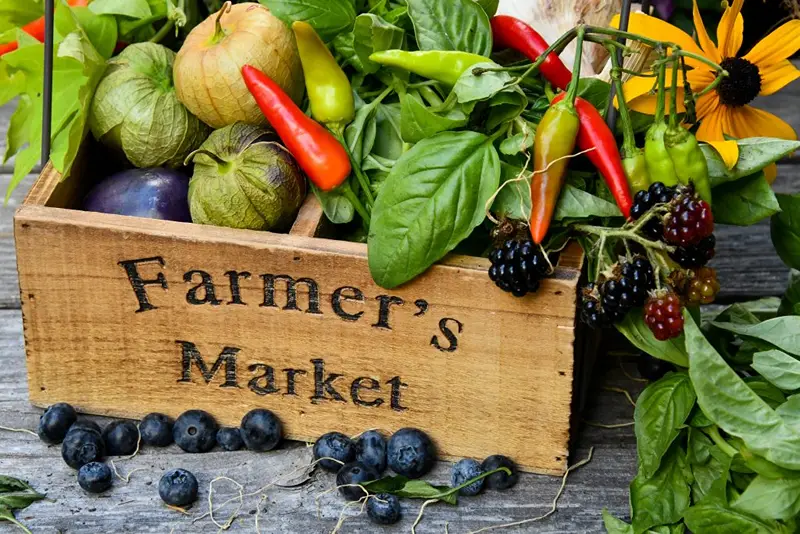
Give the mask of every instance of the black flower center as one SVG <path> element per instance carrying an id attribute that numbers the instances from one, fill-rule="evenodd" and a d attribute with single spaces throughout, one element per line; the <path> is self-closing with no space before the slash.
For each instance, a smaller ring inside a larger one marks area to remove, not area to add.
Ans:
<path id="1" fill-rule="evenodd" d="M 733 57 L 722 60 L 721 65 L 730 75 L 723 79 L 717 89 L 722 105 L 733 107 L 739 107 L 749 103 L 758 95 L 761 89 L 761 77 L 758 67 L 744 58 Z"/>

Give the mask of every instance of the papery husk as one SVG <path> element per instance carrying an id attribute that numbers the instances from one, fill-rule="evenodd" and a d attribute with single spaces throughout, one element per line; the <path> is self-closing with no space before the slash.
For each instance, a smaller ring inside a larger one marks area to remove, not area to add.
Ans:
<path id="1" fill-rule="evenodd" d="M 500 0 L 498 13 L 517 17 L 532 26 L 547 42 L 552 43 L 564 33 L 580 24 L 599 26 L 607 26 L 614 15 L 619 13 L 622 5 L 621 0 Z M 608 53 L 602 46 L 592 43 L 585 43 L 582 58 L 581 76 L 594 76 L 601 72 L 608 59 Z M 560 57 L 568 67 L 572 68 L 575 55 L 575 44 L 573 41 L 562 53 Z"/>
<path id="2" fill-rule="evenodd" d="M 272 79 L 297 103 L 301 102 L 305 89 L 302 67 L 292 31 L 264 6 L 254 3 L 243 3 L 223 7 L 220 22 L 227 35 L 212 45 L 219 13 L 213 14 L 190 33 L 175 60 L 174 75 L 177 94 L 182 103 L 205 123 L 216 129 L 238 122 L 266 126 L 267 121 L 242 79 L 241 68 L 245 65 L 250 65 L 260 70 Z"/>

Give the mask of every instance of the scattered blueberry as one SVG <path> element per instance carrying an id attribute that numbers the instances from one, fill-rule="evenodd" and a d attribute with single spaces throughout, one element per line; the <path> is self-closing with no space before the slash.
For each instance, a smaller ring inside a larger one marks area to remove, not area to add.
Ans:
<path id="1" fill-rule="evenodd" d="M 404 428 L 399 430 L 390 438 L 387 448 L 387 454 L 388 466 L 396 473 L 414 479 L 422 477 L 431 470 L 436 460 L 436 451 L 433 443 L 426 433 L 420 430 L 411 428 Z"/>
<path id="2" fill-rule="evenodd" d="M 91 430 L 76 429 L 68 432 L 62 443 L 61 453 L 64 460 L 67 464 L 75 469 L 78 469 L 85 464 L 101 460 L 104 455 L 104 443 L 99 432 L 95 432 Z"/>
<path id="3" fill-rule="evenodd" d="M 182 449 L 187 452 L 194 453 L 202 453 L 210 451 L 214 446 L 216 442 L 217 423 L 210 414 L 201 410 L 190 410 L 180 415 L 173 425 L 173 437 L 176 444 Z"/>
<path id="4" fill-rule="evenodd" d="M 339 492 L 343 495 L 346 500 L 352 501 L 356 501 L 366 496 L 364 490 L 360 487 L 352 485 L 365 483 L 377 479 L 379 475 L 374 470 L 359 462 L 352 462 L 345 465 L 337 472 L 336 483 L 339 488 Z"/>
<path id="5" fill-rule="evenodd" d="M 93 432 L 99 435 L 102 433 L 100 426 L 94 421 L 86 419 L 79 419 L 71 425 L 67 433 L 78 430 L 84 430 Z"/>
<path id="6" fill-rule="evenodd" d="M 37 432 L 41 440 L 51 444 L 61 443 L 72 425 L 77 419 L 77 415 L 72 406 L 66 403 L 57 403 L 47 408 L 40 418 L 38 426 Z"/>
<path id="7" fill-rule="evenodd" d="M 173 427 L 174 421 L 169 417 L 163 414 L 157 413 L 151 413 L 144 417 L 139 425 L 139 431 L 141 435 L 142 442 L 147 445 L 159 447 L 166 447 L 173 443 Z"/>
<path id="8" fill-rule="evenodd" d="M 243 418 L 241 422 L 241 434 L 244 442 L 248 449 L 259 452 L 269 451 L 275 448 L 282 438 L 282 430 L 280 421 L 275 414 L 268 410 L 264 409 L 254 409 L 247 413 Z"/>
<path id="9" fill-rule="evenodd" d="M 236 451 L 241 449 L 244 445 L 240 430 L 239 428 L 224 427 L 219 429 L 217 432 L 216 440 L 223 450 L 228 451 Z"/>
<path id="10" fill-rule="evenodd" d="M 400 519 L 401 515 L 401 510 L 400 501 L 396 495 L 383 493 L 376 495 L 368 500 L 367 507 L 367 512 L 369 517 L 374 523 L 384 525 L 389 525 L 397 523 Z"/>
<path id="11" fill-rule="evenodd" d="M 482 475 L 484 471 L 480 463 L 473 459 L 462 459 L 453 466 L 451 477 L 451 487 L 455 488 L 476 477 Z M 460 489 L 459 494 L 466 496 L 474 496 L 479 494 L 483 489 L 484 483 L 484 479 L 480 479 L 467 486 Z"/>
<path id="12" fill-rule="evenodd" d="M 139 437 L 139 431 L 135 424 L 129 421 L 113 421 L 104 428 L 102 434 L 105 444 L 105 448 L 107 456 L 125 456 L 133 454 L 137 448 Z"/>
<path id="13" fill-rule="evenodd" d="M 318 438 L 314 445 L 313 449 L 314 459 L 319 460 L 322 458 L 333 458 L 319 461 L 320 467 L 328 471 L 335 472 L 339 471 L 343 464 L 351 463 L 355 458 L 355 449 L 353 441 L 347 436 L 338 432 L 330 432 Z"/>
<path id="14" fill-rule="evenodd" d="M 656 381 L 660 379 L 669 372 L 675 370 L 675 368 L 671 363 L 654 357 L 644 352 L 640 352 L 637 362 L 637 369 L 641 377 L 647 380 Z"/>
<path id="15" fill-rule="evenodd" d="M 105 463 L 97 462 L 89 462 L 80 467 L 78 474 L 78 483 L 84 490 L 90 493 L 101 493 L 109 489 L 112 485 L 112 471 Z"/>
<path id="16" fill-rule="evenodd" d="M 169 471 L 163 475 L 159 482 L 159 495 L 164 502 L 169 505 L 183 508 L 188 506 L 197 500 L 198 490 L 198 483 L 196 477 L 190 472 L 186 470 L 178 468 Z"/>
<path id="17" fill-rule="evenodd" d="M 513 474 L 509 475 L 502 471 L 492 474 L 485 478 L 487 487 L 491 489 L 503 491 L 511 488 L 518 482 L 519 474 L 515 463 L 508 457 L 501 455 L 493 455 L 488 457 L 483 461 L 482 466 L 484 472 L 492 471 L 502 467 L 509 469 Z"/>
<path id="18" fill-rule="evenodd" d="M 373 469 L 380 474 L 386 469 L 386 463 L 387 447 L 386 442 L 382 434 L 374 430 L 370 430 L 360 435 L 355 442 L 355 459 Z"/>

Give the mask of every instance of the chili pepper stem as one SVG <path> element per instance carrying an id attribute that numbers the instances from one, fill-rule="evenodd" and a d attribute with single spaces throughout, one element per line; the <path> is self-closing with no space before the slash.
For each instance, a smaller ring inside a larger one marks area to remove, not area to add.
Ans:
<path id="1" fill-rule="evenodd" d="M 368 228 L 370 223 L 371 218 L 370 214 L 353 190 L 348 180 L 340 185 L 340 187 L 343 194 L 354 206 L 354 207 L 361 217 L 366 227 Z"/>
<path id="2" fill-rule="evenodd" d="M 619 111 L 619 116 L 623 132 L 623 141 L 622 154 L 623 158 L 631 156 L 637 151 L 632 122 L 627 104 L 621 79 L 621 68 L 619 59 L 610 47 L 608 49 L 611 57 L 612 65 L 611 77 L 616 91 Z"/>
<path id="3" fill-rule="evenodd" d="M 664 121 L 664 117 L 666 93 L 665 83 L 666 73 L 666 63 L 659 66 L 657 79 L 656 83 L 657 87 L 657 100 L 654 119 L 656 123 L 660 123 Z"/>
<path id="4" fill-rule="evenodd" d="M 222 16 L 227 13 L 232 9 L 232 1 L 226 1 L 222 6 L 220 10 L 217 15 L 215 22 L 215 32 L 210 40 L 210 44 L 217 44 L 226 37 L 226 33 L 222 27 L 221 22 Z"/>
<path id="5" fill-rule="evenodd" d="M 573 78 L 568 90 L 566 99 L 570 102 L 573 108 L 578 94 L 578 90 L 580 83 L 580 75 L 582 64 L 582 52 L 585 32 L 585 28 L 581 25 L 576 28 L 576 50 L 573 67 Z"/>
<path id="6" fill-rule="evenodd" d="M 577 28 L 572 28 L 563 34 L 546 49 L 515 81 L 510 84 L 510 86 L 517 85 L 524 79 L 532 74 L 541 66 L 551 53 L 560 54 L 572 40 L 576 38 L 577 34 Z"/>
<path id="7" fill-rule="evenodd" d="M 677 118 L 678 114 L 677 110 L 678 76 L 678 63 L 676 58 L 673 64 L 672 76 L 671 91 L 670 95 L 671 99 L 670 106 L 670 113 L 669 126 L 672 128 L 677 128 Z"/>

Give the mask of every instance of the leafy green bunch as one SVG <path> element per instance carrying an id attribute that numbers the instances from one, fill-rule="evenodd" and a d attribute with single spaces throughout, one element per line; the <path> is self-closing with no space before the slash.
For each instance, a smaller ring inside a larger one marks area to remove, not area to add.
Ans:
<path id="1" fill-rule="evenodd" d="M 15 525 L 24 532 L 30 534 L 30 530 L 18 521 L 14 515 L 16 511 L 23 510 L 35 502 L 45 498 L 45 495 L 39 493 L 32 488 L 27 482 L 8 476 L 0 475 L 0 523 L 6 521 Z"/>

